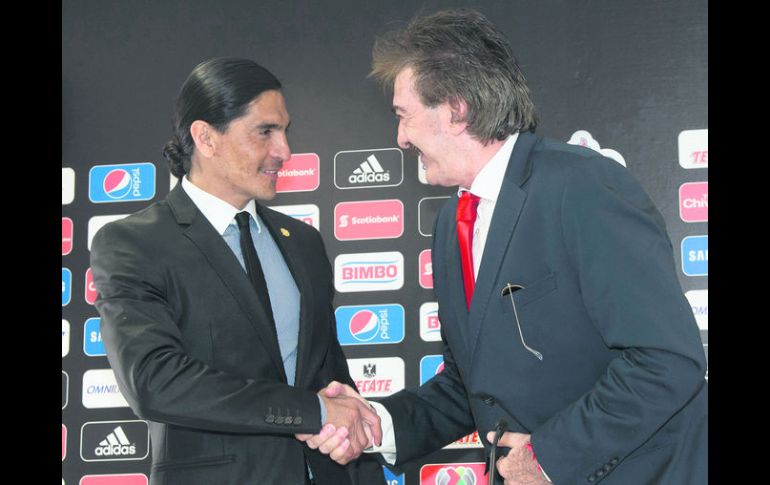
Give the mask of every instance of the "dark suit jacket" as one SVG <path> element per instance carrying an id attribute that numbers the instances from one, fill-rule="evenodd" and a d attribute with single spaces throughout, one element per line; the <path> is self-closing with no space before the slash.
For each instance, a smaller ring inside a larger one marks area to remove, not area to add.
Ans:
<path id="1" fill-rule="evenodd" d="M 275 329 L 237 258 L 179 185 L 162 201 L 101 229 L 92 240 L 91 263 L 99 298 L 95 304 L 101 317 L 101 330 L 109 361 L 122 393 L 138 417 L 149 421 L 152 447 L 151 484 L 303 484 L 307 458 L 318 484 L 385 483 L 381 467 L 370 457 L 343 468 L 295 439 L 294 432 L 313 433 L 320 431 L 320 408 L 316 392 L 333 379 L 352 384 L 343 352 L 337 340 L 332 301 L 334 290 L 331 268 L 319 233 L 303 223 L 257 204 L 258 212 L 283 254 L 301 294 L 301 310 L 295 387 L 287 385 Z M 280 228 L 288 229 L 289 236 L 282 235 Z"/>
<path id="2" fill-rule="evenodd" d="M 445 370 L 415 391 L 406 390 L 382 400 L 394 417 L 398 464 L 425 454 L 478 428 L 482 441 L 500 417 L 506 419 L 511 431 L 528 433 L 539 462 L 556 485 L 603 482 L 609 484 L 707 484 L 707 390 L 705 357 L 692 311 L 681 290 L 664 222 L 648 196 L 623 166 L 590 150 L 522 132 L 516 142 L 494 212 L 469 314 L 465 302 L 455 223 L 456 196 L 437 215 L 432 254 L 435 293 L 438 299 L 444 346 Z M 525 287 L 513 294 L 523 337 L 528 345 L 542 353 L 542 362 L 523 347 L 509 296 L 500 295 L 507 282 Z"/>

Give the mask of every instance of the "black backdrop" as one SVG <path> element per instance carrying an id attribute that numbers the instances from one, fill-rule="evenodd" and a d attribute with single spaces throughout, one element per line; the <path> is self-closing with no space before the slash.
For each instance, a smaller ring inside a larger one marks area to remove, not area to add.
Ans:
<path id="1" fill-rule="evenodd" d="M 686 222 L 680 215 L 680 185 L 708 180 L 707 168 L 688 169 L 679 164 L 679 132 L 708 129 L 707 0 L 665 1 L 397 1 L 382 2 L 330 1 L 162 1 L 107 2 L 68 0 L 62 3 L 62 165 L 75 171 L 74 199 L 62 207 L 62 216 L 73 220 L 72 250 L 62 256 L 62 267 L 71 270 L 71 299 L 62 308 L 62 319 L 69 323 L 68 352 L 62 358 L 62 371 L 67 374 L 67 389 L 63 389 L 62 425 L 68 428 L 61 475 L 67 484 L 79 483 L 85 475 L 149 473 L 149 460 L 87 461 L 89 450 L 81 450 L 81 433 L 85 424 L 137 420 L 128 407 L 86 408 L 81 401 L 83 376 L 87 371 L 110 368 L 105 357 L 86 355 L 86 321 L 99 315 L 86 300 L 85 275 L 88 268 L 88 224 L 90 217 L 131 213 L 165 197 L 169 189 L 169 173 L 159 152 L 170 135 L 172 105 L 182 81 L 198 62 L 214 56 L 248 56 L 267 67 L 281 79 L 292 119 L 290 142 L 293 153 L 317 153 L 321 168 L 318 190 L 280 194 L 269 205 L 314 204 L 320 208 L 320 228 L 332 263 L 339 254 L 392 251 L 404 254 L 404 285 L 395 291 L 338 293 L 334 306 L 396 303 L 404 306 L 405 336 L 398 344 L 343 346 L 348 358 L 398 357 L 404 361 L 404 385 L 417 387 L 422 356 L 440 353 L 440 343 L 422 341 L 419 330 L 419 307 L 435 299 L 431 291 L 418 284 L 418 254 L 431 246 L 431 238 L 418 232 L 419 202 L 424 198 L 450 195 L 453 190 L 419 183 L 414 155 L 405 151 L 403 183 L 397 186 L 343 191 L 334 185 L 334 157 L 341 151 L 361 150 L 362 162 L 373 150 L 397 147 L 389 97 L 367 76 L 374 36 L 401 24 L 419 11 L 428 13 L 447 6 L 474 6 L 492 19 L 508 36 L 532 90 L 540 119 L 539 134 L 567 141 L 578 130 L 587 130 L 602 147 L 620 152 L 628 168 L 653 198 L 667 222 L 683 292 L 708 289 L 707 275 L 689 276 L 683 272 L 680 245 L 685 237 L 708 234 L 708 221 Z M 340 242 L 334 232 L 334 207 L 342 201 L 400 199 L 404 206 L 402 237 Z M 88 192 L 89 170 L 95 165 L 154 163 L 157 175 L 155 196 L 147 202 L 91 203 Z M 478 448 L 441 450 L 408 467 L 401 482 L 419 484 L 421 465 L 428 463 L 482 462 Z M 707 320 L 700 326 L 705 351 L 708 347 Z"/>

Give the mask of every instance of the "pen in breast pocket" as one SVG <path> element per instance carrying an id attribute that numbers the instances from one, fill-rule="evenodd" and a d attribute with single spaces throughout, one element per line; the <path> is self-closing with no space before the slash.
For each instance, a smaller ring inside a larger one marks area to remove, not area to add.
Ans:
<path id="1" fill-rule="evenodd" d="M 543 360 L 542 354 L 538 351 L 528 346 L 525 341 L 523 335 L 519 320 L 515 303 L 513 297 L 513 293 L 526 287 L 508 282 L 501 292 L 501 296 L 509 296 L 520 336 L 521 342 L 525 348 L 541 361 Z"/>

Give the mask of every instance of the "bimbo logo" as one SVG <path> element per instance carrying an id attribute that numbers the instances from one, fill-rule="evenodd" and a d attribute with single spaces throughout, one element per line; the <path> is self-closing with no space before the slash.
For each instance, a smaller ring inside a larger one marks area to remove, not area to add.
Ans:
<path id="1" fill-rule="evenodd" d="M 140 420 L 90 422 L 83 425 L 81 429 L 80 454 L 82 459 L 87 462 L 98 461 L 111 461 L 140 460 L 147 457 L 149 450 L 149 434 L 147 422 Z"/>
<path id="2" fill-rule="evenodd" d="M 425 355 L 420 362 L 420 386 L 437 374 L 443 371 L 444 368 L 443 355 Z"/>
<path id="3" fill-rule="evenodd" d="M 313 153 L 307 153 L 303 154 L 293 154 L 291 158 L 284 163 L 282 169 L 277 173 L 276 192 L 280 193 L 287 192 L 294 192 L 313 191 L 317 189 L 320 183 L 320 160 L 317 154 Z"/>
<path id="4" fill-rule="evenodd" d="M 92 202 L 100 203 L 151 200 L 155 194 L 155 166 L 151 163 L 139 163 L 137 164 L 110 165 L 93 166 L 89 173 L 89 197 Z"/>
<path id="5" fill-rule="evenodd" d="M 438 315 L 438 302 L 426 302 L 420 306 L 419 312 L 420 318 L 420 335 L 422 340 L 427 341 L 441 341 L 441 326 Z"/>
<path id="6" fill-rule="evenodd" d="M 399 238 L 403 233 L 404 228 L 403 219 L 403 203 L 395 198 L 388 200 L 382 200 L 347 202 L 337 204 L 334 209 L 335 225 L 335 237 L 339 240 L 359 240 Z"/>
<path id="7" fill-rule="evenodd" d="M 378 291 L 400 289 L 403 285 L 403 270 L 404 258 L 400 252 L 380 252 L 374 253 L 342 254 L 337 256 L 334 263 L 335 269 L 335 288 L 341 292 Z"/>
<path id="8" fill-rule="evenodd" d="M 404 389 L 404 361 L 398 357 L 388 357 L 386 358 L 352 359 L 346 359 L 351 377 L 355 383 L 360 394 L 364 397 L 383 397 Z"/>
<path id="9" fill-rule="evenodd" d="M 483 485 L 489 479 L 485 473 L 485 463 L 473 463 L 432 464 L 425 464 L 420 470 L 420 485 Z"/>
<path id="10" fill-rule="evenodd" d="M 680 218 L 686 222 L 708 222 L 708 182 L 693 182 L 682 184 L 679 189 L 679 203 Z"/>
<path id="11" fill-rule="evenodd" d="M 403 180 L 403 152 L 397 148 L 383 149 L 343 151 L 336 153 L 334 159 L 334 182 L 336 187 L 340 189 L 350 189 L 370 187 L 388 187 L 400 185 Z"/>
<path id="12" fill-rule="evenodd" d="M 275 210 L 295 219 L 302 221 L 318 230 L 320 226 L 320 211 L 318 206 L 314 204 L 297 204 L 295 205 L 270 206 L 271 209 Z"/>
<path id="13" fill-rule="evenodd" d="M 385 305 L 372 305 L 344 306 L 338 307 L 335 311 L 338 339 L 341 345 L 388 344 L 403 342 L 404 334 L 404 308 L 397 304 L 387 304 Z"/>

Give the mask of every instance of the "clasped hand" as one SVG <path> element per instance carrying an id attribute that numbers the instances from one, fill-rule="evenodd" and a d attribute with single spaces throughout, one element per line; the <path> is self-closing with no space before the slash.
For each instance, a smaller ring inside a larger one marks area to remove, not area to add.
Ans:
<path id="1" fill-rule="evenodd" d="M 326 420 L 320 432 L 316 435 L 306 434 L 295 434 L 297 439 L 306 443 L 312 449 L 317 449 L 322 453 L 329 455 L 336 462 L 343 465 L 358 457 L 367 448 L 375 444 L 380 445 L 382 438 L 380 418 L 368 402 L 349 386 L 338 382 L 333 381 L 318 393 L 324 403 L 327 415 Z"/>

